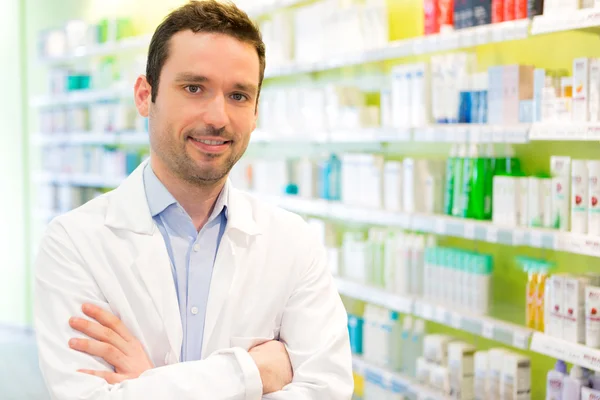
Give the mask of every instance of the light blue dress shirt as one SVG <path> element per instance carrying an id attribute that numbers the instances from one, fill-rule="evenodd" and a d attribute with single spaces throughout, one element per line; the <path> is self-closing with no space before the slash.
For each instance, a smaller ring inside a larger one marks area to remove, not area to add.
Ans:
<path id="1" fill-rule="evenodd" d="M 191 218 L 156 176 L 150 165 L 147 164 L 144 171 L 144 185 L 150 212 L 164 239 L 171 262 L 172 272 L 178 299 L 183 331 L 183 340 L 181 352 L 181 361 L 201 360 L 206 310 L 212 274 L 217 251 L 227 223 L 228 184 L 225 185 L 206 224 L 197 232 Z"/>

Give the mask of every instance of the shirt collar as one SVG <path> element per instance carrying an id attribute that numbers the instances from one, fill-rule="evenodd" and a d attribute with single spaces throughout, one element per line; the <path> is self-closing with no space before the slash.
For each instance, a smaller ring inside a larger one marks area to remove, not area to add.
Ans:
<path id="1" fill-rule="evenodd" d="M 179 205 L 177 201 L 155 174 L 149 162 L 145 167 L 144 172 L 144 185 L 146 193 L 146 197 L 151 215 L 154 217 L 160 214 L 170 206 L 174 204 Z M 227 180 L 215 203 L 215 206 L 211 215 L 208 221 L 210 221 L 222 212 L 224 212 L 226 218 L 227 216 L 227 206 L 229 198 L 229 181 Z"/>

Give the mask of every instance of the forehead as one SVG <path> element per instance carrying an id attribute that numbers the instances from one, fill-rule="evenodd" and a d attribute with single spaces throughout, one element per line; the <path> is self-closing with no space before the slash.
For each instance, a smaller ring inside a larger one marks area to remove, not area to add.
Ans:
<path id="1" fill-rule="evenodd" d="M 210 79 L 219 79 L 229 81 L 243 80 L 258 86 L 260 68 L 258 55 L 256 50 L 252 44 L 237 39 L 229 35 L 220 33 L 195 33 L 190 30 L 186 30 L 177 33 L 170 38 L 168 55 L 161 74 L 166 74 L 165 78 L 173 77 L 181 71 L 187 71 L 206 76 Z"/>

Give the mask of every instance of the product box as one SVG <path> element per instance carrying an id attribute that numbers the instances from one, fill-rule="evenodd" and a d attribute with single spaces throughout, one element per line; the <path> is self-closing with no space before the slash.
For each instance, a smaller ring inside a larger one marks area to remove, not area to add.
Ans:
<path id="1" fill-rule="evenodd" d="M 504 6 L 503 21 L 511 21 L 515 19 L 516 4 L 517 0 L 504 0 Z"/>
<path id="2" fill-rule="evenodd" d="M 477 351 L 474 355 L 474 400 L 489 400 L 489 395 L 488 393 L 489 389 L 489 353 L 485 351 Z"/>
<path id="3" fill-rule="evenodd" d="M 501 388 L 500 399 L 529 400 L 531 397 L 531 362 L 528 357 L 513 353 L 510 353 L 504 356 L 504 361 L 501 382 Z"/>
<path id="4" fill-rule="evenodd" d="M 453 30 L 454 22 L 454 0 L 438 0 L 438 4 L 440 15 L 440 33 L 445 33 L 449 32 Z"/>
<path id="5" fill-rule="evenodd" d="M 504 66 L 503 73 L 503 91 L 504 95 L 503 100 L 503 110 L 505 114 L 505 118 L 504 123 L 509 124 L 515 124 L 519 123 L 519 109 L 521 100 L 533 100 L 533 73 L 534 69 L 532 66 L 516 65 Z"/>
<path id="6" fill-rule="evenodd" d="M 420 128 L 430 124 L 431 118 L 430 109 L 431 111 L 430 96 L 431 91 L 430 86 L 430 71 L 428 63 L 417 63 L 411 65 L 412 75 L 411 86 L 411 110 L 410 123 L 413 128 Z"/>
<path id="7" fill-rule="evenodd" d="M 590 63 L 589 78 L 589 120 L 592 122 L 598 122 L 600 119 L 600 59 L 596 58 L 590 58 L 589 63 Z"/>
<path id="8" fill-rule="evenodd" d="M 475 347 L 465 342 L 453 342 L 448 345 L 448 363 L 450 390 L 450 395 L 455 399 L 464 400 L 473 398 L 474 380 L 474 363 Z"/>
<path id="9" fill-rule="evenodd" d="M 594 160 L 587 163 L 588 169 L 588 205 L 587 203 L 588 211 L 588 234 L 594 236 L 600 236 L 600 160 Z"/>
<path id="10" fill-rule="evenodd" d="M 488 68 L 488 124 L 502 125 L 505 122 L 504 99 L 504 67 L 500 66 L 496 66 Z"/>
<path id="11" fill-rule="evenodd" d="M 567 277 L 564 279 L 563 312 L 563 339 L 575 343 L 585 343 L 585 287 L 591 282 L 585 277 Z"/>
<path id="12" fill-rule="evenodd" d="M 423 4 L 424 12 L 424 35 L 436 34 L 440 32 L 440 9 L 438 0 L 424 0 Z"/>
<path id="13" fill-rule="evenodd" d="M 545 228 L 553 228 L 552 211 L 553 213 L 552 202 L 552 179 L 548 178 L 541 178 L 540 181 L 541 205 L 542 215 L 542 226 Z"/>
<path id="14" fill-rule="evenodd" d="M 492 23 L 499 23 L 504 21 L 504 1 L 506 0 L 492 0 L 491 6 L 492 8 Z"/>
<path id="15" fill-rule="evenodd" d="M 546 73 L 545 69 L 541 68 L 535 68 L 534 73 L 533 106 L 533 122 L 542 122 L 542 103 L 543 93 L 545 86 L 546 77 Z"/>
<path id="16" fill-rule="evenodd" d="M 458 30 L 474 26 L 474 19 L 473 0 L 454 0 L 454 28 Z"/>
<path id="17" fill-rule="evenodd" d="M 586 234 L 588 229 L 588 211 L 587 207 L 588 203 L 588 189 L 589 185 L 587 164 L 585 160 L 572 160 L 571 167 L 571 232 L 582 234 Z"/>
<path id="18" fill-rule="evenodd" d="M 438 365 L 434 365 L 431 369 L 429 384 L 432 388 L 438 391 L 444 395 L 450 395 L 450 389 L 449 372 L 448 367 Z"/>
<path id="19" fill-rule="evenodd" d="M 566 307 L 564 303 L 565 289 L 566 279 L 569 275 L 558 274 L 551 276 L 549 285 L 545 286 L 550 290 L 549 296 L 550 304 L 550 315 L 545 317 L 547 329 L 545 333 L 553 337 L 559 338 L 563 339 L 563 331 L 564 321 L 566 314 Z"/>
<path id="20" fill-rule="evenodd" d="M 423 357 L 418 357 L 416 364 L 416 380 L 421 384 L 425 385 L 429 384 L 431 375 L 432 369 L 436 364 L 431 363 Z"/>
<path id="21" fill-rule="evenodd" d="M 473 4 L 473 12 L 474 26 L 487 25 L 492 23 L 492 0 L 472 0 Z"/>
<path id="22" fill-rule="evenodd" d="M 525 227 L 529 226 L 530 217 L 529 216 L 529 177 L 516 177 L 516 193 L 517 221 L 517 225 L 520 226 Z"/>
<path id="23" fill-rule="evenodd" d="M 384 168 L 384 206 L 385 210 L 395 212 L 402 212 L 402 186 L 403 171 L 402 162 L 396 161 L 386 161 Z"/>
<path id="24" fill-rule="evenodd" d="M 551 156 L 551 163 L 552 185 L 552 204 L 553 210 L 552 215 L 553 227 L 562 231 L 568 231 L 570 226 L 570 213 L 571 203 L 570 199 L 571 177 L 571 157 Z"/>
<path id="25" fill-rule="evenodd" d="M 542 15 L 544 8 L 544 0 L 529 0 L 527 1 L 528 5 L 528 18 L 532 18 L 539 15 Z"/>
<path id="26" fill-rule="evenodd" d="M 600 400 L 600 391 L 585 387 L 583 387 L 581 391 L 581 400 Z"/>
<path id="27" fill-rule="evenodd" d="M 427 360 L 435 364 L 443 366 L 447 365 L 448 351 L 448 345 L 455 340 L 451 337 L 446 335 L 429 335 L 425 336 L 424 343 L 424 355 Z"/>
<path id="28" fill-rule="evenodd" d="M 517 20 L 526 19 L 528 16 L 528 1 L 530 0 L 514 0 L 515 2 L 515 19 Z"/>
<path id="29" fill-rule="evenodd" d="M 600 288 L 593 286 L 587 286 L 585 290 L 585 331 L 585 345 L 592 348 L 600 348 Z"/>
<path id="30" fill-rule="evenodd" d="M 528 177 L 528 222 L 527 226 L 532 227 L 541 227 L 543 218 L 543 211 L 541 187 L 541 179 L 536 177 Z"/>
<path id="31" fill-rule="evenodd" d="M 585 122 L 589 121 L 589 90 L 590 68 L 590 62 L 588 58 L 578 58 L 573 60 L 573 74 L 572 117 L 572 122 Z"/>
<path id="32" fill-rule="evenodd" d="M 489 375 L 488 381 L 489 383 L 488 398 L 496 400 L 500 399 L 502 378 L 504 367 L 504 359 L 508 352 L 506 349 L 500 348 L 495 348 L 488 351 Z"/>

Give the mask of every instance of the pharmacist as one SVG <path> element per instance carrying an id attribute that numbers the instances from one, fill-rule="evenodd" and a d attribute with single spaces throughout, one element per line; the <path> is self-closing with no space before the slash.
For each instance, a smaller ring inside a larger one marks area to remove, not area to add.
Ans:
<path id="1" fill-rule="evenodd" d="M 352 397 L 351 357 L 344 309 L 326 265 L 324 249 L 300 217 L 266 204 L 233 188 L 226 176 L 245 151 L 256 124 L 258 98 L 265 66 L 265 49 L 259 33 L 245 14 L 232 5 L 211 0 L 189 3 L 171 13 L 157 29 L 150 44 L 146 76 L 139 77 L 135 85 L 135 103 L 141 115 L 149 118 L 151 156 L 120 187 L 53 221 L 43 239 L 35 267 L 35 319 L 41 369 L 52 399 L 123 400 L 316 399 L 345 400 Z"/>

